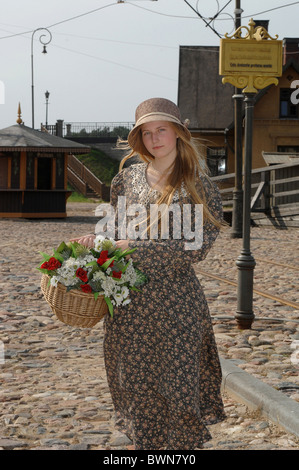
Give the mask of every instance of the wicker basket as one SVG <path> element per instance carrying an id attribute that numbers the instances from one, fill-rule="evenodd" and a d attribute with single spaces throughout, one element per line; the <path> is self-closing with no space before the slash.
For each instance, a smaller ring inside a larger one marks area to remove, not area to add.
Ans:
<path id="1" fill-rule="evenodd" d="M 59 283 L 56 287 L 49 285 L 49 276 L 43 274 L 41 280 L 41 289 L 46 300 L 59 320 L 68 325 L 76 327 L 89 328 L 94 326 L 108 313 L 108 307 L 103 296 L 99 296 L 96 301 L 92 293 L 84 293 L 76 289 L 67 292 L 66 287 Z"/>

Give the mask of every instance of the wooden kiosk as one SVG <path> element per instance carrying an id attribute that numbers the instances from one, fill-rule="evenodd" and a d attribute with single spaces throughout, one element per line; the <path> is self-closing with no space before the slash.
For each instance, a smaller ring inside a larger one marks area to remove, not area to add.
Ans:
<path id="1" fill-rule="evenodd" d="M 19 117 L 16 125 L 0 130 L 0 217 L 13 218 L 17 217 L 30 218 L 61 218 L 66 217 L 66 201 L 71 193 L 67 189 L 67 167 L 69 154 L 83 154 L 89 152 L 89 147 L 63 138 L 54 136 L 46 132 L 37 131 L 25 126 L 22 122 L 19 109 Z"/>

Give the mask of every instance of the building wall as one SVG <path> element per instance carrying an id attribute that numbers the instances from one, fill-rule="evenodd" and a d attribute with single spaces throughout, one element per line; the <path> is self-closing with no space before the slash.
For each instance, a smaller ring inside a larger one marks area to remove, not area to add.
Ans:
<path id="1" fill-rule="evenodd" d="M 299 103 L 298 106 L 298 118 L 280 118 L 280 88 L 290 89 L 292 81 L 299 80 L 299 68 L 296 63 L 295 66 L 291 65 L 285 70 L 277 86 L 273 85 L 267 89 L 260 91 L 254 110 L 253 134 L 252 149 L 252 169 L 267 167 L 261 152 L 277 152 L 279 146 L 292 147 L 299 147 Z M 210 111 L 203 114 L 202 130 L 194 131 L 191 130 L 193 136 L 200 138 L 202 153 L 206 160 L 207 154 L 207 147 L 227 147 L 227 173 L 234 173 L 235 169 L 234 144 L 234 128 L 231 129 L 226 136 L 222 130 L 214 126 L 205 118 L 210 114 L 216 115 L 217 111 L 215 107 L 207 105 L 204 109 Z M 184 89 L 180 95 L 183 108 L 185 102 L 188 109 L 189 102 L 183 93 Z M 244 155 L 245 119 L 243 119 L 243 159 Z M 230 126 L 233 121 L 233 116 L 230 120 L 226 115 L 226 126 Z M 189 70 L 191 65 L 187 66 L 182 60 L 182 70 Z M 185 79 L 181 81 L 186 85 L 195 81 Z M 198 110 L 190 113 L 190 117 L 198 115 Z M 194 99 L 194 93 L 189 92 L 189 99 Z M 183 51 L 185 56 L 189 57 L 190 51 Z M 232 115 L 232 110 L 230 106 L 229 115 Z M 197 82 L 201 83 L 205 80 L 203 78 Z M 222 85 L 223 90 L 228 85 Z M 204 130 L 209 128 L 209 133 Z M 210 88 L 214 93 L 214 89 Z M 197 122 L 193 125 L 197 126 Z"/>
<path id="2" fill-rule="evenodd" d="M 262 156 L 262 152 L 278 152 L 278 146 L 299 146 L 299 119 L 293 118 L 292 119 L 280 118 L 280 88 L 290 88 L 292 81 L 299 80 L 299 73 L 293 67 L 289 67 L 285 72 L 279 81 L 279 85 L 270 87 L 255 105 L 254 113 L 253 136 L 253 144 L 252 167 L 255 168 L 266 166 L 265 162 Z"/>

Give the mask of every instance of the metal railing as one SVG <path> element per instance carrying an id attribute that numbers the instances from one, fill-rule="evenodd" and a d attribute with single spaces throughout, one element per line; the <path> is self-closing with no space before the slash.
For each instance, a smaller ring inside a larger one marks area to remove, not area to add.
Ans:
<path id="1" fill-rule="evenodd" d="M 63 137 L 117 137 L 126 138 L 130 130 L 133 128 L 134 124 L 133 122 L 63 122 L 59 121 L 61 122 L 53 125 L 42 126 L 47 129 L 47 131 L 53 135 L 59 135 Z"/>

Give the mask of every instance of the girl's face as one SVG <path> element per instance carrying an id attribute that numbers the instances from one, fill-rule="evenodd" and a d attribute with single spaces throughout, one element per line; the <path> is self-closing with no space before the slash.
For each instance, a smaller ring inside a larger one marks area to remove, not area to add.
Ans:
<path id="1" fill-rule="evenodd" d="M 166 158 L 172 161 L 175 159 L 177 152 L 177 135 L 174 129 L 170 123 L 166 121 L 154 121 L 142 125 L 141 130 L 143 143 L 148 152 L 156 158 L 158 159 L 162 158 Z"/>

